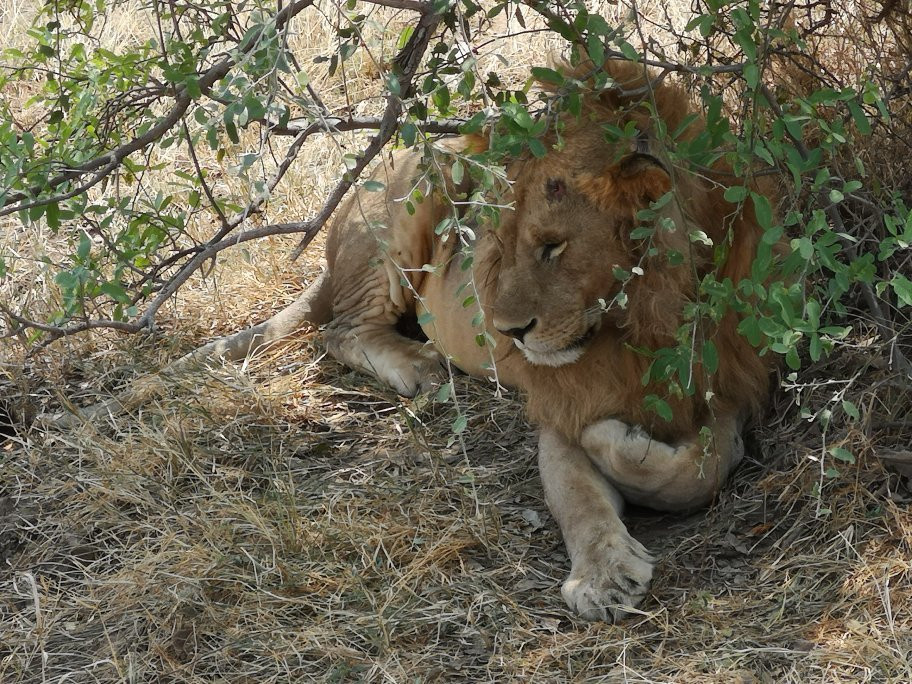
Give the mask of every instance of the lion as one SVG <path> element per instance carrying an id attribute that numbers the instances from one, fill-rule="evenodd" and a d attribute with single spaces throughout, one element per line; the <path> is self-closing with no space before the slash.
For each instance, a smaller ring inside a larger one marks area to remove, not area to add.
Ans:
<path id="1" fill-rule="evenodd" d="M 384 193 L 358 192 L 340 213 L 328 235 L 326 253 L 333 310 L 325 332 L 328 350 L 346 365 L 372 375 L 409 397 L 439 382 L 446 361 L 475 376 L 490 376 L 522 390 L 528 415 L 539 428 L 539 466 L 547 503 L 563 534 L 572 566 L 561 592 L 570 608 L 586 619 L 618 618 L 645 597 L 655 561 L 628 532 L 620 517 L 625 501 L 665 511 L 686 511 L 708 504 L 745 452 L 740 431 L 757 413 L 768 390 L 769 365 L 737 331 L 738 317 L 731 312 L 700 334 L 695 346 L 711 341 L 718 354 L 718 371 L 710 377 L 697 366 L 693 374 L 696 392 L 675 396 L 659 384 L 642 385 L 651 360 L 643 351 L 674 346 L 686 306 L 697 299 L 699 282 L 712 269 L 735 284 L 748 277 L 761 233 L 749 201 L 741 208 L 724 201 L 725 184 L 733 178 L 724 168 L 698 175 L 663 162 L 652 117 L 639 104 L 647 93 L 667 131 L 679 130 L 693 110 L 681 89 L 653 81 L 639 64 L 616 61 L 603 67 L 616 85 L 586 105 L 581 117 L 563 117 L 560 137 L 543 158 L 528 157 L 510 163 L 512 209 L 502 212 L 499 226 L 482 229 L 474 245 L 472 268 L 465 270 L 455 238 L 445 241 L 433 231 L 451 208 L 433 193 L 411 215 L 400 198 L 408 196 L 422 160 L 416 152 L 398 152 L 373 177 L 385 187 Z M 674 197 L 662 207 L 650 245 L 629 237 L 640 224 L 637 214 L 671 190 Z M 493 344 L 478 345 L 473 307 L 462 305 L 471 283 L 484 316 L 485 333 Z M 604 123 L 623 128 L 631 121 L 639 132 L 626 149 L 605 139 Z M 407 338 L 396 327 L 404 318 L 417 315 L 429 343 Z M 649 393 L 663 398 L 673 411 L 670 420 L 659 419 L 643 402 Z M 450 150 L 477 151 L 478 139 L 452 139 L 441 143 Z M 445 191 L 450 197 L 466 190 L 449 180 Z M 714 248 L 721 246 L 726 254 L 721 266 L 713 262 Z M 623 289 L 627 307 L 611 306 Z M 618 270 L 633 275 L 623 281 L 612 275 Z"/>
<path id="2" fill-rule="evenodd" d="M 212 343 L 185 358 L 205 356 L 242 357 L 261 344 L 290 333 L 302 323 L 324 324 L 326 349 L 345 365 L 374 376 L 403 396 L 414 396 L 445 380 L 450 366 L 521 389 L 529 419 L 539 427 L 538 461 L 546 502 L 560 528 L 571 562 L 561 593 L 570 608 L 587 620 L 620 619 L 646 596 L 655 561 L 645 547 L 631 536 L 621 518 L 626 501 L 662 511 L 687 511 L 709 504 L 744 453 L 741 429 L 757 415 L 768 389 L 769 365 L 737 330 L 736 314 L 694 327 L 694 359 L 701 359 L 701 347 L 711 341 L 718 358 L 718 371 L 709 375 L 696 360 L 691 367 L 695 391 L 673 393 L 662 383 L 643 383 L 651 351 L 674 346 L 688 305 L 696 301 L 701 280 L 711 270 L 735 284 L 748 277 L 761 234 L 750 200 L 737 207 L 722 197 L 733 176 L 722 167 L 697 173 L 672 165 L 663 152 L 655 121 L 666 131 L 685 130 L 684 139 L 700 133 L 700 123 L 684 92 L 629 61 L 609 61 L 603 68 L 615 85 L 587 99 L 579 116 L 562 115 L 543 158 L 528 156 L 509 162 L 510 198 L 497 223 L 477 225 L 470 268 L 460 239 L 438 235 L 434 229 L 453 211 L 450 200 L 472 190 L 470 181 L 443 173 L 440 187 L 421 187 L 427 199 L 413 206 L 407 202 L 425 163 L 417 151 L 397 150 L 372 174 L 372 192 L 359 188 L 339 211 L 326 236 L 326 270 L 294 305 L 266 323 Z M 476 136 L 440 140 L 437 145 L 448 153 L 471 154 L 483 151 L 485 140 Z M 633 239 L 630 233 L 642 225 L 637 214 L 662 198 L 649 240 Z M 632 122 L 638 133 L 626 142 L 609 141 L 603 132 L 606 124 L 624 129 Z M 663 399 L 672 414 L 660 419 L 643 401 L 649 394 Z M 427 341 L 402 334 L 403 320 L 418 320 Z"/>

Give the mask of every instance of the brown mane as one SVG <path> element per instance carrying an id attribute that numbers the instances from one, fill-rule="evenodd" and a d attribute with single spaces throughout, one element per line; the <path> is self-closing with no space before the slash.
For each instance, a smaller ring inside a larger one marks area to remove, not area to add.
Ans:
<path id="1" fill-rule="evenodd" d="M 582 428 L 604 417 L 616 417 L 632 424 L 644 425 L 656 438 L 668 441 L 692 433 L 718 410 L 748 418 L 757 413 L 768 390 L 769 366 L 737 331 L 738 317 L 730 311 L 716 325 L 706 320 L 699 334 L 713 341 L 718 351 L 719 369 L 709 378 L 700 365 L 700 340 L 698 334 L 693 365 L 694 394 L 688 397 L 672 397 L 663 385 L 643 387 L 642 379 L 651 361 L 633 347 L 655 349 L 676 345 L 674 335 L 682 322 L 682 306 L 695 298 L 700 278 L 712 268 L 712 248 L 691 242 L 682 229 L 669 232 L 657 231 L 655 238 L 661 247 L 692 251 L 692 268 L 662 268 L 661 257 L 655 257 L 646 273 L 628 284 L 628 306 L 624 319 L 617 325 L 604 324 L 579 362 L 557 367 L 527 366 L 522 384 L 526 392 L 528 412 L 532 421 L 555 429 L 575 440 Z M 701 177 L 684 168 L 669 168 L 678 206 L 689 227 L 703 229 L 714 245 L 728 245 L 728 253 L 716 276 L 720 281 L 727 278 L 736 285 L 749 274 L 761 233 L 750 200 L 739 207 L 723 200 L 725 185 L 732 178 L 723 164 Z M 593 150 L 587 147 L 601 131 L 601 123 L 635 120 L 641 130 L 653 129 L 647 109 L 636 104 L 644 99 L 650 100 L 669 131 L 675 131 L 694 110 L 683 89 L 665 82 L 651 84 L 642 66 L 620 61 L 607 63 L 605 69 L 620 87 L 602 92 L 595 101 L 587 103 L 580 118 L 566 121 L 563 143 L 574 154 L 593 156 Z M 664 187 L 652 193 L 648 188 L 593 184 L 589 196 L 604 208 L 622 214 L 636 214 L 635 195 L 649 195 L 652 200 L 664 193 Z M 655 393 L 672 407 L 674 417 L 669 423 L 644 407 L 643 397 Z M 565 65 L 558 65 L 563 72 L 578 79 L 591 72 L 591 64 L 572 69 Z M 701 131 L 702 120 L 693 121 L 683 136 L 693 137 Z M 593 165 L 610 165 L 612 160 L 593 160 Z"/>

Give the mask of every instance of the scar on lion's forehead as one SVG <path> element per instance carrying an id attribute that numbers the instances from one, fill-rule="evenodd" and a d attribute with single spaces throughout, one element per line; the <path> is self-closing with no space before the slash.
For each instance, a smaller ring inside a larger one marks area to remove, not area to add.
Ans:
<path id="1" fill-rule="evenodd" d="M 545 190 L 546 198 L 550 201 L 560 201 L 566 196 L 566 184 L 561 178 L 549 178 L 545 184 Z"/>

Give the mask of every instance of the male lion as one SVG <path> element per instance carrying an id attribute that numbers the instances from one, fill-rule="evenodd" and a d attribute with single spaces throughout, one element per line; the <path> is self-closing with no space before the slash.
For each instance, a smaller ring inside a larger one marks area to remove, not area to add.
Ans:
<path id="1" fill-rule="evenodd" d="M 484 230 L 475 243 L 472 269 L 463 271 L 454 238 L 444 242 L 433 230 L 451 209 L 433 193 L 410 216 L 403 201 L 414 185 L 421 159 L 414 151 L 399 152 L 373 175 L 386 189 L 380 193 L 358 192 L 341 211 L 329 233 L 326 250 L 329 278 L 317 287 L 332 294 L 332 315 L 325 332 L 328 350 L 346 365 L 374 375 L 405 396 L 415 395 L 441 377 L 443 356 L 472 375 L 489 375 L 492 357 L 500 381 L 523 389 L 530 418 L 540 426 L 539 465 L 547 502 L 559 524 L 571 558 L 571 572 L 561 591 L 569 606 L 586 619 L 617 617 L 644 597 L 654 564 L 646 549 L 629 535 L 620 517 L 624 500 L 662 510 L 685 510 L 707 504 L 743 454 L 740 428 L 756 411 L 768 389 L 768 367 L 737 331 L 733 313 L 709 327 L 695 328 L 695 359 L 706 339 L 716 348 L 720 367 L 710 379 L 697 362 L 693 370 L 694 394 L 674 397 L 661 385 L 642 386 L 651 359 L 642 351 L 674 346 L 685 306 L 696 299 L 699 282 L 712 267 L 736 284 L 748 276 L 760 233 L 751 208 L 745 210 L 723 201 L 726 173 L 709 171 L 702 177 L 662 162 L 651 135 L 655 127 L 641 101 L 651 100 L 667 131 L 676 131 L 692 111 L 683 92 L 670 85 L 651 86 L 641 66 L 615 60 L 604 67 L 618 85 L 584 106 L 582 117 L 563 116 L 560 140 L 543 158 L 525 158 L 511 164 L 513 209 L 502 212 L 500 226 Z M 673 188 L 675 197 L 664 205 L 650 243 L 631 239 L 638 212 Z M 474 290 L 495 346 L 478 346 L 472 321 L 475 308 L 461 303 Z M 604 123 L 622 127 L 632 120 L 640 133 L 626 150 L 605 140 Z M 398 321 L 417 312 L 430 345 L 405 337 L 396 330 Z M 643 405 L 647 393 L 664 397 L 674 413 L 670 421 L 660 419 Z M 442 143 L 452 149 L 477 145 L 479 141 L 452 139 Z M 713 246 L 728 251 L 723 264 L 713 266 Z M 623 287 L 627 307 L 608 306 Z M 617 267 L 633 275 L 623 284 L 613 276 Z M 709 240 L 695 241 L 689 236 L 699 228 Z M 449 181 L 447 193 L 460 191 Z"/>
<path id="2" fill-rule="evenodd" d="M 673 346 L 687 306 L 697 300 L 700 281 L 712 269 L 735 285 L 748 276 L 761 233 L 749 201 L 742 208 L 723 201 L 725 183 L 733 178 L 723 169 L 696 174 L 663 161 L 655 135 L 656 125 L 643 102 L 651 102 L 666 131 L 685 130 L 684 139 L 699 134 L 699 123 L 685 124 L 692 110 L 682 90 L 651 81 L 640 65 L 614 60 L 603 67 L 617 85 L 589 99 L 578 118 L 563 114 L 559 136 L 546 139 L 550 149 L 543 158 L 522 158 L 510 164 L 512 209 L 502 211 L 499 226 L 480 226 L 470 269 L 463 270 L 457 239 L 436 236 L 435 227 L 452 209 L 441 197 L 467 191 L 448 178 L 409 214 L 405 202 L 420 175 L 420 154 L 398 151 L 372 177 L 384 185 L 382 192 L 356 191 L 339 213 L 329 231 L 326 248 L 328 269 L 293 306 L 264 323 L 201 348 L 173 365 L 172 369 L 209 355 L 237 358 L 296 329 L 303 321 L 324 324 L 327 349 L 344 364 L 373 375 L 404 395 L 412 396 L 445 377 L 444 359 L 473 375 L 491 375 L 493 360 L 500 382 L 523 389 L 529 416 L 540 428 L 538 459 L 546 500 L 561 529 L 571 560 L 571 571 L 561 590 L 569 607 L 587 619 L 617 618 L 643 598 L 652 575 L 653 559 L 620 520 L 624 500 L 660 510 L 683 511 L 707 504 L 744 453 L 739 430 L 757 411 L 768 389 L 768 366 L 738 333 L 735 314 L 693 327 L 694 360 L 702 359 L 701 347 L 711 340 L 718 356 L 718 371 L 709 376 L 696 360 L 691 365 L 694 393 L 670 393 L 664 384 L 642 385 L 650 360 L 646 352 Z M 660 208 L 650 240 L 632 239 L 638 212 L 673 189 L 673 199 Z M 607 142 L 602 125 L 626 126 L 631 121 L 640 132 L 631 143 Z M 474 292 L 493 346 L 476 344 L 475 307 L 462 304 Z M 407 338 L 398 331 L 401 320 L 417 314 L 430 343 Z M 87 412 L 91 417 L 138 401 L 144 391 L 135 389 Z M 643 404 L 650 393 L 664 399 L 673 411 L 670 421 L 659 418 Z M 440 142 L 451 151 L 472 151 L 480 140 L 455 138 Z M 613 303 L 623 288 L 626 308 Z"/>

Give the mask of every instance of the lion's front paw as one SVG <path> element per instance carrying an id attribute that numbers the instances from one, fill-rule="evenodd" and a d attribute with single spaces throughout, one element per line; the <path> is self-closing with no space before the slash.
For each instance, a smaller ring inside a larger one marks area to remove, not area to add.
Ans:
<path id="1" fill-rule="evenodd" d="M 614 534 L 593 544 L 586 556 L 573 563 L 571 574 L 562 586 L 562 594 L 568 606 L 585 620 L 620 620 L 643 599 L 651 581 L 654 561 L 644 546 L 625 532 L 621 534 Z"/>
<path id="2" fill-rule="evenodd" d="M 411 394 L 404 396 L 413 396 L 434 391 L 449 378 L 444 359 L 439 353 L 429 347 L 422 350 L 421 360 L 415 360 L 412 365 L 415 372 L 416 381 L 414 386 L 416 390 Z"/>
<path id="3" fill-rule="evenodd" d="M 410 355 L 403 354 L 395 358 L 390 362 L 377 369 L 378 376 L 385 381 L 399 394 L 406 397 L 414 397 L 419 394 L 430 392 L 447 380 L 447 374 L 444 359 L 440 354 L 430 347 L 417 348 L 417 354 L 414 347 L 409 349 Z"/>

